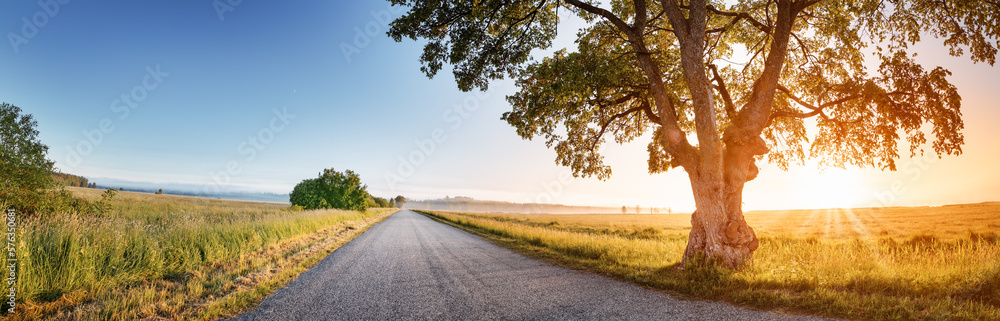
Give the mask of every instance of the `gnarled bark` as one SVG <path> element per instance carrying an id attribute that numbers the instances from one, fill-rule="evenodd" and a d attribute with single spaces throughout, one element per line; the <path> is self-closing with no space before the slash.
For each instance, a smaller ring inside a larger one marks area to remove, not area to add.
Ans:
<path id="1" fill-rule="evenodd" d="M 742 210 L 742 183 L 737 187 L 731 187 L 721 181 L 701 179 L 697 173 L 690 173 L 689 176 L 695 198 L 697 209 L 692 215 L 692 230 L 690 231 L 688 244 L 682 261 L 686 262 L 700 254 L 731 267 L 741 266 L 751 258 L 759 243 L 754 231 L 745 221 Z"/>
<path id="2" fill-rule="evenodd" d="M 754 156 L 766 154 L 768 150 L 763 140 L 758 136 L 752 136 L 732 126 L 726 132 L 723 138 L 725 143 L 724 156 L 724 174 L 721 180 L 715 175 L 704 175 L 699 169 L 689 170 L 689 176 L 696 203 L 697 209 L 692 216 L 692 229 L 689 236 L 689 242 L 682 259 L 686 262 L 700 254 L 731 267 L 741 266 L 751 258 L 759 243 L 754 231 L 746 222 L 742 210 L 742 194 L 745 183 L 755 178 L 759 169 L 754 163 Z"/>

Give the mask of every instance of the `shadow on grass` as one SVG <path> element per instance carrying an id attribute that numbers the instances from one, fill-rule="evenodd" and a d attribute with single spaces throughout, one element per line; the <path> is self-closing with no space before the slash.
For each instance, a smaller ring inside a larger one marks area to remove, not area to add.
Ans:
<path id="1" fill-rule="evenodd" d="M 745 287 L 750 286 L 746 281 L 735 277 L 737 270 L 728 268 L 701 254 L 682 263 L 677 263 L 655 270 L 650 285 L 660 288 L 664 288 L 679 292 L 683 294 L 707 298 L 723 298 L 728 290 L 734 287 Z"/>

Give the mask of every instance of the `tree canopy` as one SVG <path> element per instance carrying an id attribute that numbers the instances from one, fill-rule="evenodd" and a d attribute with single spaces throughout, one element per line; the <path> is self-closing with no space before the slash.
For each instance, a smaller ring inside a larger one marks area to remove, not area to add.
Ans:
<path id="1" fill-rule="evenodd" d="M 696 118 L 701 115 L 706 132 L 697 139 L 701 146 L 720 145 L 721 134 L 733 124 L 763 132 L 769 160 L 784 167 L 811 154 L 824 156 L 827 164 L 867 165 L 894 169 L 898 139 L 905 138 L 914 154 L 928 140 L 920 126 L 932 125 L 933 150 L 942 154 L 959 154 L 963 143 L 960 99 L 944 68 L 925 69 L 915 62 L 908 48 L 926 35 L 945 38 L 944 44 L 954 56 L 969 52 L 973 61 L 994 64 L 997 47 L 996 1 L 742 1 L 731 6 L 719 1 L 611 1 L 608 10 L 586 1 L 485 1 L 459 4 L 448 1 L 394 1 L 396 5 L 412 6 L 410 12 L 394 22 L 389 33 L 395 40 L 424 38 L 428 41 L 420 58 L 423 72 L 432 77 L 446 64 L 451 64 L 460 90 L 486 89 L 491 79 L 515 78 L 521 91 L 508 98 L 514 109 L 503 116 L 525 139 L 541 135 L 558 153 L 557 163 L 572 167 L 577 175 L 607 178 L 610 172 L 597 150 L 609 136 L 617 143 L 628 142 L 653 129 L 659 138 L 668 130 L 680 130 L 677 143 L 654 139 L 649 145 L 649 171 L 660 172 L 683 163 L 682 157 L 672 157 L 668 149 L 690 149 L 685 133 L 696 133 Z M 575 52 L 561 50 L 539 61 L 531 61 L 531 50 L 549 47 L 556 34 L 559 9 L 578 14 L 591 24 L 580 31 Z M 816 117 L 820 133 L 811 141 L 806 135 L 802 119 Z M 689 50 L 690 76 L 685 76 L 681 38 L 695 41 Z M 866 50 L 880 63 L 874 73 L 865 66 Z M 696 82 L 708 101 L 698 102 L 688 83 Z"/>
<path id="2" fill-rule="evenodd" d="M 306 209 L 313 209 L 332 208 L 350 210 L 365 210 L 377 203 L 367 191 L 367 186 L 363 185 L 358 174 L 350 170 L 339 172 L 331 168 L 320 173 L 317 178 L 304 180 L 295 186 L 289 196 L 291 204 L 301 206 Z"/>

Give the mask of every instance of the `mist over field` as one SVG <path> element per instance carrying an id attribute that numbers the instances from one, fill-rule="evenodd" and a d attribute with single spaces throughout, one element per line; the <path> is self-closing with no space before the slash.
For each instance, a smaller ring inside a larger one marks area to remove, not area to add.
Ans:
<path id="1" fill-rule="evenodd" d="M 552 214 L 613 213 L 622 214 L 624 210 L 620 207 L 583 206 L 539 203 L 517 203 L 500 201 L 478 200 L 468 197 L 457 196 L 459 197 L 447 197 L 442 199 L 420 200 L 412 200 L 407 202 L 404 208 L 423 210 L 492 213 L 539 213 Z M 668 214 L 673 212 L 667 208 L 654 208 L 646 207 L 626 206 L 624 214 Z"/>

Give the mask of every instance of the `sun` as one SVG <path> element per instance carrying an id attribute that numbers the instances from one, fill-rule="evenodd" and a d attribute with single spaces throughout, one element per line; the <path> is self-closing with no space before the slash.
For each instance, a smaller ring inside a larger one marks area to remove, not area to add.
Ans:
<path id="1" fill-rule="evenodd" d="M 797 193 L 801 204 L 808 208 L 848 208 L 856 206 L 862 201 L 864 191 L 860 171 L 856 169 L 820 168 L 816 162 L 809 162 L 801 168 L 796 178 L 799 182 L 800 188 Z"/>

